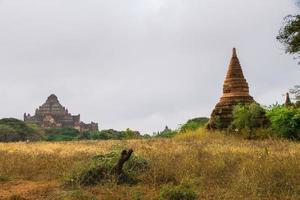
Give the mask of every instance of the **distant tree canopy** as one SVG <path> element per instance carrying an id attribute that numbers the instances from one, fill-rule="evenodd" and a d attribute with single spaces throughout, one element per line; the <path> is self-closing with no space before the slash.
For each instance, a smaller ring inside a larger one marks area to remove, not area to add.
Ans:
<path id="1" fill-rule="evenodd" d="M 155 137 L 164 138 L 171 138 L 175 136 L 178 132 L 176 130 L 172 130 L 168 128 L 170 127 L 166 126 L 164 130 L 160 132 L 158 132 L 155 136 Z"/>
<path id="2" fill-rule="evenodd" d="M 131 129 L 127 129 L 124 131 L 118 131 L 111 129 L 107 130 L 95 131 L 90 131 L 80 132 L 77 130 L 73 128 L 53 128 L 49 129 L 45 129 L 44 139 L 48 141 L 62 141 L 83 140 L 110 140 L 117 139 L 115 140 L 130 139 L 137 139 L 142 138 L 142 137 L 139 132 L 130 130 Z"/>
<path id="3" fill-rule="evenodd" d="M 286 52 L 290 54 L 299 55 L 296 57 L 300 57 L 300 15 L 290 15 L 286 17 L 285 16 L 284 25 L 281 29 L 280 29 L 278 37 L 277 35 L 277 40 L 284 44 Z"/>
<path id="4" fill-rule="evenodd" d="M 20 120 L 12 118 L 5 118 L 0 120 L 0 141 L 5 142 L 16 141 L 35 140 L 41 139 L 40 131 L 35 125 L 31 124 L 27 124 Z"/>

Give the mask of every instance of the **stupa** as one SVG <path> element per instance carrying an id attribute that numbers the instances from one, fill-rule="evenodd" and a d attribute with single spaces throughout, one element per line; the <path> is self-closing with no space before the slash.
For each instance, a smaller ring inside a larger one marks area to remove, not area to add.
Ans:
<path id="1" fill-rule="evenodd" d="M 211 115 L 210 121 L 208 127 L 212 129 L 223 129 L 228 128 L 232 120 L 232 112 L 235 105 L 240 104 L 252 103 L 255 102 L 252 96 L 250 96 L 248 83 L 244 77 L 241 65 L 237 56 L 236 50 L 237 49 L 233 48 L 232 57 L 228 69 L 225 81 L 223 87 L 223 94 L 219 101 L 216 105 Z"/>
<path id="2" fill-rule="evenodd" d="M 292 104 L 288 91 L 286 94 L 285 106 L 291 106 Z"/>

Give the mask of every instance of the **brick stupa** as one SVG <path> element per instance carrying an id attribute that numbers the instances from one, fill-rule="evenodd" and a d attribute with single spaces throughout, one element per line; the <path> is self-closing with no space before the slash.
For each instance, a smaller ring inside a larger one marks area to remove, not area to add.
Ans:
<path id="1" fill-rule="evenodd" d="M 250 96 L 248 83 L 244 77 L 241 65 L 237 56 L 236 50 L 234 47 L 233 50 L 232 57 L 228 69 L 225 81 L 223 87 L 223 94 L 212 113 L 208 128 L 215 129 L 223 129 L 228 128 L 232 120 L 232 112 L 235 105 L 240 104 L 245 104 L 255 102 L 252 96 Z"/>

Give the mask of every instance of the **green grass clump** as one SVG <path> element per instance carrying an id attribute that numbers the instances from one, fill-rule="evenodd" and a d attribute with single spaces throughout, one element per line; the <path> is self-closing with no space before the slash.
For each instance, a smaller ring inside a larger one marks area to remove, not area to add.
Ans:
<path id="1" fill-rule="evenodd" d="M 198 195 L 197 194 L 194 190 L 193 187 L 192 183 L 188 181 L 183 181 L 181 184 L 176 186 L 172 185 L 167 185 L 163 186 L 160 192 L 160 199 L 163 200 L 196 200 Z"/>
<path id="2" fill-rule="evenodd" d="M 9 180 L 8 177 L 4 176 L 1 176 L 0 174 L 0 182 L 5 182 Z"/>
<path id="3" fill-rule="evenodd" d="M 100 183 L 106 180 L 113 180 L 116 178 L 117 183 L 128 183 L 132 184 L 137 182 L 137 176 L 148 167 L 148 162 L 141 157 L 133 155 L 131 157 L 124 165 L 123 169 L 124 173 L 120 176 L 116 177 L 112 174 L 112 170 L 115 164 L 117 163 L 121 153 L 119 150 L 116 150 L 104 155 L 98 155 L 91 158 L 88 162 L 80 163 L 68 174 L 65 181 L 64 181 L 66 185 L 77 186 L 84 186 L 95 185 Z"/>

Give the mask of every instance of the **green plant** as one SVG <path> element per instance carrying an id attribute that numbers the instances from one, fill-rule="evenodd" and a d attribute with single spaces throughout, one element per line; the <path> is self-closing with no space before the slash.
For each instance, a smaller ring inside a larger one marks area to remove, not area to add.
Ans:
<path id="1" fill-rule="evenodd" d="M 265 111 L 259 104 L 255 103 L 251 103 L 251 104 L 240 105 L 240 104 L 235 106 L 233 110 L 233 120 L 229 128 L 231 130 L 240 131 L 238 130 L 243 130 L 243 131 L 248 138 L 252 138 L 254 137 L 253 132 L 254 129 L 260 128 L 266 126 L 267 122 L 265 118 Z"/>
<path id="2" fill-rule="evenodd" d="M 180 132 L 184 132 L 197 130 L 197 129 L 202 127 L 206 125 L 204 124 L 207 124 L 209 120 L 209 118 L 203 117 L 199 117 L 201 118 L 196 118 L 188 120 L 186 123 L 181 126 L 180 131 Z"/>
<path id="3" fill-rule="evenodd" d="M 49 129 L 46 129 L 45 132 L 45 136 L 44 136 L 47 141 L 68 141 L 75 140 L 79 135 L 80 134 L 78 130 L 73 128 L 53 128 Z"/>
<path id="4" fill-rule="evenodd" d="M 163 200 L 195 200 L 197 199 L 197 195 L 193 188 L 192 184 L 188 181 L 183 181 L 181 184 L 176 186 L 172 185 L 167 185 L 163 186 L 160 192 L 160 199 Z"/>
<path id="5" fill-rule="evenodd" d="M 24 122 L 20 120 L 12 118 L 4 118 L 0 120 L 0 141 L 7 142 L 21 141 L 30 140 L 40 140 L 41 138 L 41 131 L 35 126 L 31 124 L 27 124 Z"/>
<path id="6" fill-rule="evenodd" d="M 299 54 L 300 52 L 300 15 L 287 15 L 289 16 L 285 17 L 285 22 L 284 26 L 280 29 L 279 34 L 277 37 L 277 40 L 281 42 L 285 47 L 286 52 L 292 54 Z"/>
<path id="7" fill-rule="evenodd" d="M 7 177 L 3 176 L 0 175 L 0 182 L 4 182 L 9 180 Z"/>
<path id="8" fill-rule="evenodd" d="M 105 155 L 101 155 L 95 156 L 88 162 L 80 163 L 76 166 L 74 168 L 66 177 L 64 181 L 65 185 L 76 186 L 81 185 L 79 186 L 95 185 L 102 182 L 106 180 L 113 179 L 114 177 L 111 173 L 114 166 L 118 161 L 120 156 L 120 150 L 115 150 L 110 153 Z M 136 178 L 141 172 L 147 169 L 148 165 L 147 161 L 141 157 L 133 155 L 128 162 L 124 163 L 124 171 L 123 175 L 117 178 L 119 183 L 133 183 L 137 181 Z"/>
<path id="9" fill-rule="evenodd" d="M 162 132 L 158 132 L 156 136 L 154 137 L 163 138 L 170 138 L 174 137 L 177 133 L 177 131 L 174 131 L 168 128 L 168 126 L 166 126 L 164 130 Z"/>
<path id="10" fill-rule="evenodd" d="M 271 128 L 281 137 L 287 138 L 290 139 L 300 139 L 300 108 L 288 107 L 278 105 L 271 107 L 267 112 L 267 116 L 269 119 L 271 123 Z"/>

